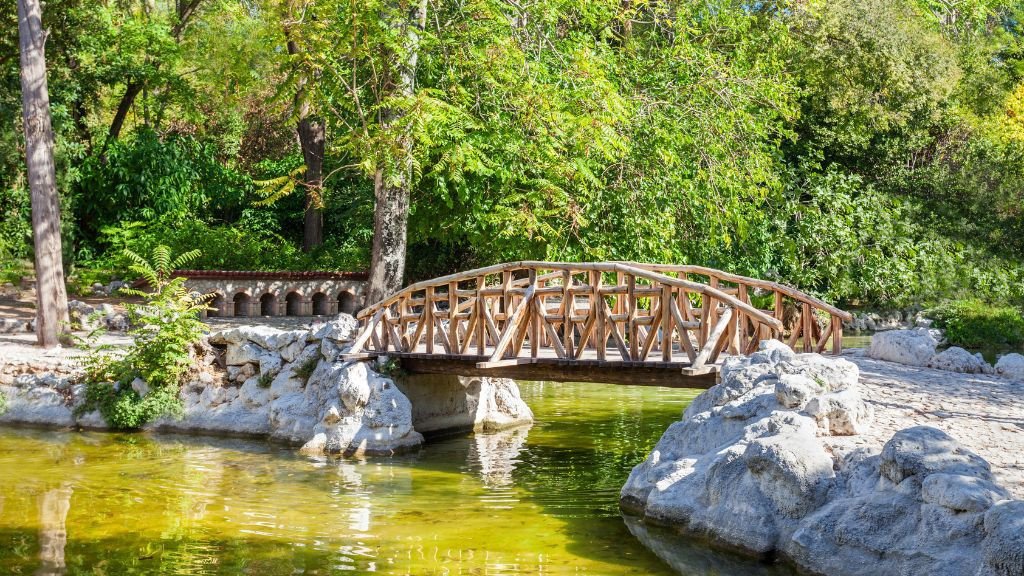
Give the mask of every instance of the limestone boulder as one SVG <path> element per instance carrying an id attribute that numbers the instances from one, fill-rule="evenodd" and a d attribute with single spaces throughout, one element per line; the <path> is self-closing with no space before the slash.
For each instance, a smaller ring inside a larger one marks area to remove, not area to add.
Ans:
<path id="1" fill-rule="evenodd" d="M 932 368 L 947 371 L 963 373 L 990 374 L 994 372 L 993 367 L 984 360 L 983 356 L 979 353 L 973 354 L 962 348 L 953 346 L 947 349 L 942 352 L 937 354 L 930 359 L 927 365 Z"/>
<path id="2" fill-rule="evenodd" d="M 355 338 L 358 328 L 358 321 L 352 316 L 344 313 L 339 315 L 334 319 L 325 323 L 318 328 L 310 332 L 308 339 L 311 341 L 328 339 L 338 342 L 348 342 Z"/>
<path id="3" fill-rule="evenodd" d="M 261 356 L 267 353 L 267 350 L 255 344 L 247 342 L 237 344 L 233 343 L 228 343 L 225 358 L 225 363 L 229 366 L 241 366 L 250 363 L 257 364 Z"/>
<path id="4" fill-rule="evenodd" d="M 756 363 L 748 359 L 730 360 L 722 371 L 722 381 L 696 398 L 680 419 L 669 427 L 645 461 L 634 468 L 620 494 L 621 508 L 648 523 L 665 525 L 692 538 L 708 539 L 766 558 L 783 556 L 808 573 L 842 576 L 882 574 L 985 575 L 1023 574 L 1024 502 L 1010 501 L 1008 492 L 995 481 L 988 463 L 940 430 L 922 425 L 897 431 L 879 451 L 853 441 L 839 442 L 838 436 L 868 433 L 874 410 L 861 398 L 856 372 L 845 367 L 842 360 L 806 354 L 789 355 L 765 350 Z"/>
<path id="5" fill-rule="evenodd" d="M 914 366 L 926 366 L 935 354 L 938 343 L 929 330 L 923 329 L 913 330 L 893 330 L 874 334 L 867 353 L 869 357 Z"/>
<path id="6" fill-rule="evenodd" d="M 1024 355 L 1016 353 L 1011 353 L 1001 356 L 998 360 L 994 368 L 995 373 L 999 376 L 1017 381 L 1024 381 Z"/>

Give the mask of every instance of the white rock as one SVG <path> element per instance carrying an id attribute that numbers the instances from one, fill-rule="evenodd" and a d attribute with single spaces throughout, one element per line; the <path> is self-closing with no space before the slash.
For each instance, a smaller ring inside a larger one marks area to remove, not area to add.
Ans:
<path id="1" fill-rule="evenodd" d="M 807 376 L 802 374 L 782 374 L 775 385 L 775 395 L 778 402 L 788 408 L 797 408 L 801 407 L 814 397 L 826 391 L 824 386 Z"/>
<path id="2" fill-rule="evenodd" d="M 227 350 L 225 356 L 225 363 L 229 366 L 240 366 L 249 363 L 258 363 L 260 356 L 266 354 L 266 350 L 252 343 L 244 343 L 240 344 L 228 343 Z"/>
<path id="3" fill-rule="evenodd" d="M 1012 353 L 1001 356 L 998 360 L 994 369 L 999 376 L 1017 381 L 1024 381 L 1024 355 L 1016 353 Z"/>
<path id="4" fill-rule="evenodd" d="M 310 341 L 315 340 L 331 339 L 339 342 L 346 342 L 354 339 L 358 328 L 358 322 L 352 315 L 342 313 L 336 319 L 329 321 L 310 333 L 308 338 Z"/>
<path id="5" fill-rule="evenodd" d="M 150 392 L 150 388 L 147 382 L 141 378 L 136 377 L 131 383 L 131 387 L 140 397 L 144 397 Z"/>
<path id="6" fill-rule="evenodd" d="M 934 355 L 938 342 L 927 330 L 923 329 L 915 330 L 895 330 L 874 334 L 867 355 L 872 358 L 916 366 L 926 366 Z"/>
<path id="7" fill-rule="evenodd" d="M 806 406 L 806 412 L 815 418 L 820 428 L 830 435 L 854 435 L 866 433 L 873 416 L 873 409 L 863 401 L 859 392 L 855 389 L 846 389 L 841 391 L 827 394 L 812 399 Z"/>
<path id="8" fill-rule="evenodd" d="M 929 367 L 936 369 L 954 372 L 964 373 L 991 374 L 994 368 L 986 362 L 980 353 L 972 354 L 963 348 L 957 347 L 951 347 L 932 357 L 928 363 Z"/>

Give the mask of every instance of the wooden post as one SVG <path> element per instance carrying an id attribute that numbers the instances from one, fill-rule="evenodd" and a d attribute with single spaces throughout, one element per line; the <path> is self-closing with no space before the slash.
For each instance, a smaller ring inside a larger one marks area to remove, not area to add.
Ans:
<path id="1" fill-rule="evenodd" d="M 843 332 L 842 320 L 836 316 L 831 316 L 832 328 L 832 352 L 834 355 L 838 355 L 842 353 L 842 330 Z"/>
<path id="2" fill-rule="evenodd" d="M 481 276 L 477 278 L 477 292 L 475 304 L 477 308 L 478 317 L 478 321 L 476 329 L 477 345 L 478 355 L 484 355 L 486 344 L 486 309 L 485 300 L 481 292 L 486 287 L 486 276 Z"/>
<path id="3" fill-rule="evenodd" d="M 574 351 L 573 333 L 574 329 L 572 319 L 574 304 L 574 296 L 570 289 L 572 284 L 572 274 L 570 270 L 565 270 L 562 275 L 563 283 L 562 303 L 563 319 L 563 346 L 566 357 L 573 357 Z"/>
<path id="4" fill-rule="evenodd" d="M 451 351 L 456 351 L 460 349 L 458 328 L 459 324 L 457 317 L 458 310 L 457 281 L 449 282 L 448 288 L 449 318 L 449 324 L 448 337 Z"/>
<path id="5" fill-rule="evenodd" d="M 425 290 L 423 316 L 423 320 L 425 327 L 425 350 L 427 354 L 432 354 L 434 345 L 434 318 L 433 314 L 434 308 L 434 286 L 428 286 Z"/>
<path id="6" fill-rule="evenodd" d="M 600 291 L 603 280 L 603 275 L 601 271 L 591 271 L 591 297 L 590 314 L 594 317 L 596 337 L 595 344 L 596 356 L 598 360 L 605 360 L 607 340 L 608 336 L 607 334 L 604 313 L 604 301 Z M 580 345 L 584 345 L 581 341 Z"/>
<path id="7" fill-rule="evenodd" d="M 663 362 L 672 362 L 672 314 L 671 310 L 672 302 L 672 287 L 668 285 L 663 285 L 661 297 L 661 349 Z"/>
<path id="8" fill-rule="evenodd" d="M 804 353 L 813 351 L 813 330 L 812 323 L 816 322 L 813 314 L 813 310 L 810 304 L 805 302 L 803 305 L 802 315 L 803 329 L 803 349 Z"/>
<path id="9" fill-rule="evenodd" d="M 530 336 L 531 358 L 538 358 L 539 352 L 541 345 L 541 322 L 546 322 L 544 315 L 543 304 L 544 300 L 535 296 L 531 304 L 531 309 L 528 311 L 529 315 L 528 320 L 530 323 Z M 535 291 L 538 289 L 537 270 L 532 268 L 529 271 L 529 277 L 530 285 Z"/>
<path id="10" fill-rule="evenodd" d="M 638 336 L 638 332 L 636 323 L 638 302 L 635 294 L 636 286 L 636 278 L 632 275 L 628 275 L 627 284 L 627 299 L 626 304 L 628 312 L 627 319 L 624 325 L 624 333 L 629 338 L 630 358 L 635 359 L 639 358 Z"/>

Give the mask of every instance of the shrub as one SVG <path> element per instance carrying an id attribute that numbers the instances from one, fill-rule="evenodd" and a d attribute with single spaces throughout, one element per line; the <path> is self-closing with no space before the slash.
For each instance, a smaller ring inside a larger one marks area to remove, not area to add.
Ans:
<path id="1" fill-rule="evenodd" d="M 149 292 L 125 288 L 121 292 L 144 298 L 144 304 L 131 304 L 127 306 L 133 342 L 123 355 L 114 352 L 110 346 L 94 346 L 86 364 L 86 400 L 78 409 L 79 414 L 97 408 L 110 426 L 116 429 L 137 429 L 150 420 L 165 414 L 180 414 L 179 386 L 191 362 L 190 349 L 203 333 L 206 326 L 199 320 L 199 311 L 206 307 L 205 298 L 194 298 L 184 286 L 184 278 L 170 278 L 171 271 L 197 259 L 199 251 L 191 251 L 173 259 L 167 246 L 158 246 L 153 252 L 152 264 L 130 250 L 124 254 L 134 263 L 129 267 L 149 284 Z M 150 392 L 141 397 L 129 384 L 138 377 L 147 383 Z"/>
<path id="2" fill-rule="evenodd" d="M 992 305 L 979 300 L 960 300 L 945 304 L 929 311 L 930 316 L 934 318 L 938 326 L 946 330 L 946 337 L 951 344 L 971 348 L 975 348 L 1011 346 L 1016 347 L 1024 344 L 1024 320 L 1019 309 L 1011 306 Z"/>

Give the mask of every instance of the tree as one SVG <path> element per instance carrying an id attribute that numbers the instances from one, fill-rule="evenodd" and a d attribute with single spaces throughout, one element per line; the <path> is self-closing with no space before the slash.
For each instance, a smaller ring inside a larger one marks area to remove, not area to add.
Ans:
<path id="1" fill-rule="evenodd" d="M 373 303 L 400 289 L 404 277 L 407 242 L 407 230 L 412 182 L 413 160 L 413 142 L 410 125 L 404 121 L 405 109 L 415 92 L 415 82 L 420 40 L 426 22 L 427 0 L 418 0 L 409 6 L 408 16 L 402 15 L 402 3 L 393 10 L 399 19 L 393 24 L 403 40 L 397 49 L 386 48 L 385 62 L 389 65 L 382 88 L 384 104 L 380 113 L 380 129 L 384 137 L 392 142 L 391 166 L 378 166 L 374 176 L 375 207 L 373 240 L 369 281 L 366 302 Z"/>
<path id="2" fill-rule="evenodd" d="M 31 196 L 37 299 L 36 333 L 39 344 L 45 347 L 53 347 L 59 345 L 59 331 L 68 321 L 67 298 L 63 272 L 59 199 L 57 194 L 53 152 L 54 143 L 47 83 L 44 47 L 46 35 L 42 27 L 40 0 L 18 0 L 19 36 L 23 113 L 28 179 Z"/>
<path id="3" fill-rule="evenodd" d="M 301 64 L 297 64 L 297 86 L 294 102 L 297 119 L 297 133 L 305 167 L 303 186 L 305 190 L 305 203 L 303 237 L 303 252 L 309 252 L 323 244 L 323 166 L 326 136 L 324 121 L 312 114 L 308 86 L 313 79 L 308 71 L 302 69 Z M 292 23 L 294 22 L 293 5 L 289 1 L 286 21 L 284 26 L 288 53 L 294 58 L 300 57 L 301 53 L 298 43 L 293 37 Z"/>

